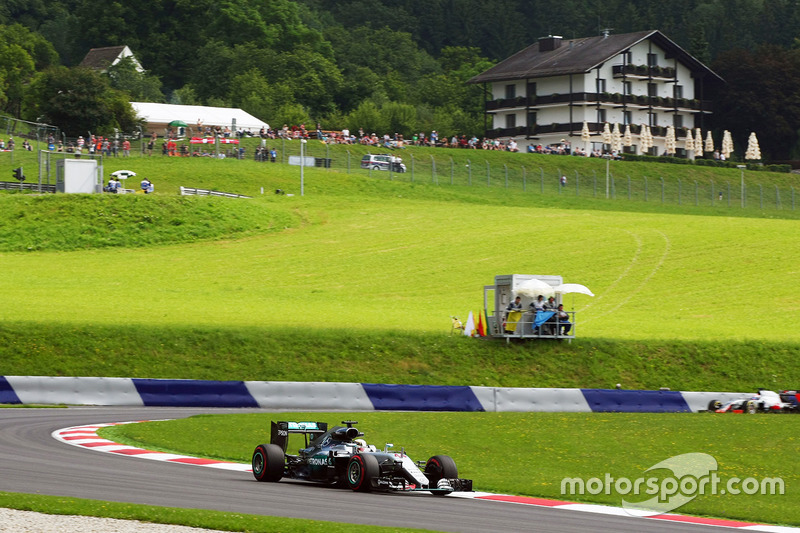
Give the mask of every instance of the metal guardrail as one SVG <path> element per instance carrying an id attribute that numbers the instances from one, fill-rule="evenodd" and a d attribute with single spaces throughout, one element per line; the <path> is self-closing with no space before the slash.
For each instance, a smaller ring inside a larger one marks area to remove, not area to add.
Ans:
<path id="1" fill-rule="evenodd" d="M 56 184 L 47 184 L 11 182 L 0 181 L 0 190 L 34 190 L 40 192 L 56 193 Z"/>
<path id="2" fill-rule="evenodd" d="M 239 194 L 208 190 L 203 189 L 193 188 L 180 187 L 180 192 L 182 196 L 187 195 L 214 196 L 236 198 L 251 198 L 253 197 Z"/>

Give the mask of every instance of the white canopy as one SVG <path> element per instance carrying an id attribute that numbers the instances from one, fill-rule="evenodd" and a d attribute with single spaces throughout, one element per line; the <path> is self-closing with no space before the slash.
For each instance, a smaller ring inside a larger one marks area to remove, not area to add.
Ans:
<path id="1" fill-rule="evenodd" d="M 227 126 L 233 128 L 233 119 L 236 119 L 236 129 L 248 130 L 256 134 L 262 127 L 269 128 L 268 124 L 238 108 L 231 108 L 140 102 L 131 102 L 132 107 L 138 116 L 144 119 L 150 129 L 159 128 L 173 121 L 178 120 L 185 122 L 189 127 L 196 129 L 198 121 L 204 126 Z"/>

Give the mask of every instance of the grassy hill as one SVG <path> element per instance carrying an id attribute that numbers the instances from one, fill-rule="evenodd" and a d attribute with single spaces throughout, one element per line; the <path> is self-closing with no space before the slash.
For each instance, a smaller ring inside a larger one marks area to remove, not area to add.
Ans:
<path id="1" fill-rule="evenodd" d="M 739 170 L 612 161 L 617 185 L 605 199 L 605 161 L 568 157 L 414 148 L 402 152 L 409 173 L 366 172 L 356 169 L 363 147 L 308 146 L 313 156 L 333 158 L 335 169 L 305 168 L 302 197 L 299 167 L 234 159 L 139 157 L 105 160 L 104 173 L 126 167 L 155 182 L 156 194 L 111 196 L 0 194 L 0 291 L 6 303 L 0 310 L 0 375 L 86 375 L 220 379 L 324 380 L 521 386 L 654 387 L 739 390 L 757 387 L 795 387 L 800 380 L 797 361 L 800 332 L 796 327 L 800 303 L 795 287 L 800 238 L 796 232 L 798 212 L 790 208 L 793 175 L 746 171 L 747 190 L 778 190 L 783 204 L 760 207 L 757 197 L 748 196 L 745 210 L 736 202 L 711 202 L 711 183 L 739 183 Z M 450 315 L 464 316 L 483 307 L 483 289 L 498 273 L 555 274 L 590 287 L 597 297 L 567 296 L 566 304 L 578 312 L 577 339 L 573 344 L 540 342 L 518 345 L 449 336 Z M 251 199 L 179 198 L 179 186 L 206 188 L 251 195 Z M 30 180 L 36 169 L 28 153 L 0 162 L 0 174 L 23 163 Z M 631 185 L 630 201 L 623 176 L 659 184 L 657 195 Z M 558 174 L 577 176 L 564 191 L 556 186 Z M 680 192 L 662 202 L 659 176 L 664 178 L 664 191 Z M 694 202 L 694 182 L 707 200 Z"/>

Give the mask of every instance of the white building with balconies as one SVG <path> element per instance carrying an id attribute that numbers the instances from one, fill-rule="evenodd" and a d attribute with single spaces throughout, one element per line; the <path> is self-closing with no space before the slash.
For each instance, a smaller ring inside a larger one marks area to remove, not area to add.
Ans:
<path id="1" fill-rule="evenodd" d="M 603 148 L 602 132 L 606 122 L 612 127 L 618 123 L 622 132 L 628 126 L 633 136 L 633 145 L 624 147 L 625 152 L 640 154 L 638 136 L 643 125 L 650 126 L 654 146 L 646 152 L 659 155 L 665 151 L 667 126 L 674 126 L 678 148 L 690 129 L 710 127 L 711 97 L 724 82 L 719 76 L 660 32 L 656 30 L 617 35 L 604 34 L 594 37 L 566 40 L 558 36 L 549 36 L 504 60 L 467 82 L 484 85 L 486 136 L 490 138 L 515 139 L 522 150 L 527 146 L 560 144 L 567 139 L 573 147 L 585 145 L 588 151 Z M 591 139 L 582 142 L 581 133 L 586 121 Z"/>

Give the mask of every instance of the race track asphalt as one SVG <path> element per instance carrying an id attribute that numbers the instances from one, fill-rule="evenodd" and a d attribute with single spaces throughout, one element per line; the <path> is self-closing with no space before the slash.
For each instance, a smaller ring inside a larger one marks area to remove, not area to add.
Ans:
<path id="1" fill-rule="evenodd" d="M 64 444 L 50 436 L 55 430 L 78 425 L 139 420 L 180 418 L 202 413 L 244 412 L 245 410 L 178 408 L 100 407 L 74 407 L 54 409 L 0 409 L 0 491 L 66 496 L 110 501 L 333 521 L 346 523 L 421 528 L 439 531 L 467 533 L 504 532 L 678 532 L 717 533 L 734 529 L 564 510 L 515 504 L 448 497 L 439 498 L 426 494 L 402 494 L 358 493 L 299 482 L 259 483 L 248 473 L 152 461 L 98 452 Z M 480 480 L 475 480 L 476 490 L 480 490 Z"/>

